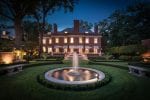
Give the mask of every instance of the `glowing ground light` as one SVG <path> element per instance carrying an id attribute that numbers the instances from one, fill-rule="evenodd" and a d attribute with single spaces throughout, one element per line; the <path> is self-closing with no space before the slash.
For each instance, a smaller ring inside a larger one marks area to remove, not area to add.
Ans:
<path id="1" fill-rule="evenodd" d="M 6 64 L 14 63 L 13 62 L 14 58 L 14 54 L 11 52 L 0 52 L 0 62 Z"/>

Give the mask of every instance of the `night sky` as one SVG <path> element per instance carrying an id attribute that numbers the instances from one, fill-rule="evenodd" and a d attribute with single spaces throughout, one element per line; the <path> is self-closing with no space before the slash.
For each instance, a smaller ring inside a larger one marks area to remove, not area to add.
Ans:
<path id="1" fill-rule="evenodd" d="M 47 17 L 47 21 L 52 24 L 55 23 L 57 23 L 58 27 L 58 30 L 61 30 L 68 27 L 72 27 L 73 25 L 73 20 L 76 19 L 83 20 L 93 23 L 98 22 L 106 18 L 111 15 L 112 12 L 118 9 L 122 9 L 129 5 L 134 4 L 140 1 L 146 1 L 144 0 L 79 0 L 78 4 L 75 5 L 74 10 L 73 12 L 64 13 L 64 11 L 63 9 L 55 12 L 55 13 Z"/>

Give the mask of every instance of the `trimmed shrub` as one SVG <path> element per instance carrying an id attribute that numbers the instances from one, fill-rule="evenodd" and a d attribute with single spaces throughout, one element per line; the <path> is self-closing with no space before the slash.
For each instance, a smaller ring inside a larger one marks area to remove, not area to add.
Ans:
<path id="1" fill-rule="evenodd" d="M 139 44 L 135 44 L 137 45 L 129 45 L 125 46 L 113 47 L 109 49 L 109 52 L 114 55 L 114 54 L 117 55 L 139 55 L 144 52 L 146 51 L 146 49 L 143 45 Z"/>
<path id="2" fill-rule="evenodd" d="M 127 61 L 131 60 L 131 57 L 126 55 L 122 55 L 118 58 L 121 60 Z"/>
<path id="3" fill-rule="evenodd" d="M 129 62 L 128 65 L 136 66 L 139 67 L 137 66 L 141 67 L 145 67 L 149 68 L 150 67 L 150 63 L 138 62 Z"/>
<path id="4" fill-rule="evenodd" d="M 132 56 L 132 61 L 141 61 L 142 59 L 142 57 L 140 56 Z"/>

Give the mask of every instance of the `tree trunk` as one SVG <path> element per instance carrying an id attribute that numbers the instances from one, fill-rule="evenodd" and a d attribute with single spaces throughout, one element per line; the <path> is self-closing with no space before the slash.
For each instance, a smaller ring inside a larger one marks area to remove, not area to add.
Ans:
<path id="1" fill-rule="evenodd" d="M 15 31 L 15 46 L 17 49 L 21 49 L 20 48 L 22 44 L 22 41 L 23 37 L 22 39 L 23 35 L 21 24 L 21 20 L 19 19 L 15 19 L 14 23 Z"/>

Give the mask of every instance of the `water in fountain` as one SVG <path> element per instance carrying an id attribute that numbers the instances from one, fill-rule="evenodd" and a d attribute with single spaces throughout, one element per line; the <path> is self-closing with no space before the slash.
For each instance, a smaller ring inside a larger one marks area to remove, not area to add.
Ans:
<path id="1" fill-rule="evenodd" d="M 74 71 L 78 71 L 79 64 L 78 63 L 78 55 L 75 51 L 73 54 L 72 62 L 72 66 L 74 70 Z"/>
<path id="2" fill-rule="evenodd" d="M 73 54 L 72 61 L 72 65 L 73 69 L 72 69 L 67 73 L 70 75 L 75 76 L 79 76 L 80 74 L 79 70 L 78 72 L 79 67 L 79 63 L 77 62 L 79 62 L 78 57 L 78 55 L 75 51 Z"/>
<path id="3" fill-rule="evenodd" d="M 72 58 L 72 67 L 59 68 L 52 70 L 49 71 L 45 73 L 45 78 L 50 81 L 58 83 L 67 84 L 81 84 L 94 83 L 98 81 L 99 79 L 99 81 L 105 78 L 105 74 L 102 72 L 94 69 L 79 67 L 79 61 L 78 54 L 75 52 L 74 51 Z"/>

